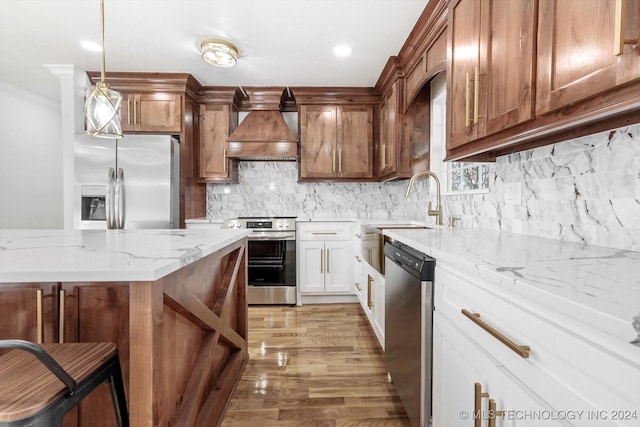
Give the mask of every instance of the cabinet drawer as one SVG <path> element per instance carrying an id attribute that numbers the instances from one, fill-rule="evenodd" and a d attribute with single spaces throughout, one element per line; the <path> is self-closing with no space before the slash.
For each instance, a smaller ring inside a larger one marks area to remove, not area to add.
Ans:
<path id="1" fill-rule="evenodd" d="M 640 349 L 628 344 L 629 348 L 612 347 L 604 334 L 587 328 L 573 320 L 538 304 L 514 297 L 508 290 L 478 278 L 440 266 L 436 268 L 435 308 L 478 344 L 492 354 L 498 362 L 559 410 L 565 408 L 568 394 L 553 384 L 561 384 L 592 407 L 584 410 L 616 411 L 636 409 L 640 392 Z M 528 358 L 522 357 L 489 333 L 491 327 L 517 345 L 530 347 Z M 462 313 L 463 309 L 480 315 L 479 319 L 489 327 L 484 328 Z M 619 425 L 637 425 L 638 420 L 631 420 Z"/>
<path id="2" fill-rule="evenodd" d="M 335 240 L 350 240 L 352 237 L 351 228 L 351 223 L 336 223 L 330 222 L 328 223 L 310 223 L 298 224 L 297 236 L 299 240 L 320 240 L 324 241 Z"/>
<path id="3" fill-rule="evenodd" d="M 433 393 L 433 426 L 464 427 L 479 425 L 486 427 L 489 423 L 488 400 L 492 399 L 496 405 L 495 411 L 506 411 L 502 416 L 496 416 L 496 424 L 501 426 L 556 427 L 568 425 L 550 417 L 543 419 L 542 414 L 553 414 L 555 409 L 539 397 L 507 371 L 484 349 L 463 333 L 444 316 L 436 312 L 434 316 Z M 574 402 L 569 406 L 584 406 Z M 609 424 L 599 424 L 599 427 L 609 426 Z M 536 414 L 542 415 L 537 419 L 533 419 Z"/>

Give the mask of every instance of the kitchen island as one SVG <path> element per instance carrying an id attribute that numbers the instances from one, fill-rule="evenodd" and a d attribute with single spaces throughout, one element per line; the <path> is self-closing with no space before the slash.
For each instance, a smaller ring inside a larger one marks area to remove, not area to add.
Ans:
<path id="1" fill-rule="evenodd" d="M 250 232 L 239 230 L 1 230 L 0 236 L 0 339 L 21 338 L 36 342 L 82 342 L 111 341 L 118 345 L 132 426 L 200 425 L 217 425 L 247 359 L 246 237 Z M 96 426 L 115 425 L 107 385 L 102 385 L 65 418 L 65 425 Z"/>

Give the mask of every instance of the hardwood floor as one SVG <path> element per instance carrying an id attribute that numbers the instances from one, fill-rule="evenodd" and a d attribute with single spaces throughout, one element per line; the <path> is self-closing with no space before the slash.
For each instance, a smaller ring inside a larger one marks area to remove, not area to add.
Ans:
<path id="1" fill-rule="evenodd" d="M 411 426 L 393 386 L 388 383 L 382 352 L 358 304 L 323 304 L 298 307 L 270 307 L 250 306 L 249 311 L 249 360 L 222 423 L 222 427 L 257 426 Z"/>

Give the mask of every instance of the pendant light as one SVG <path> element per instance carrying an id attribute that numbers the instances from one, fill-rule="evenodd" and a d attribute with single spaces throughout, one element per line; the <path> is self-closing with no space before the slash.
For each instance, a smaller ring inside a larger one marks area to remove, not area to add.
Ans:
<path id="1" fill-rule="evenodd" d="M 85 126 L 86 128 L 85 133 L 92 136 L 103 138 L 109 138 L 113 139 L 122 137 L 122 132 L 120 118 L 120 111 L 122 100 L 122 95 L 118 92 L 111 89 L 105 79 L 105 59 L 104 36 L 104 0 L 100 0 L 101 33 L 102 41 L 101 78 L 95 85 L 87 88 L 84 106 Z"/>

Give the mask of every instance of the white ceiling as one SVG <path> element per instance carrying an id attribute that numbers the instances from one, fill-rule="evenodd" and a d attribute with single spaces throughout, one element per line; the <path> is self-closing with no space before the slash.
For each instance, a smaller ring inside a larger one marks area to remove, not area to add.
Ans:
<path id="1" fill-rule="evenodd" d="M 105 37 L 107 82 L 109 71 L 190 72 L 202 85 L 257 86 L 279 85 L 288 86 L 373 86 L 389 56 L 397 54 L 429 0 L 105 0 Z M 84 40 L 100 44 L 100 0 L 0 0 L 0 79 L 55 100 L 59 99 L 59 81 L 43 64 L 73 64 L 84 70 L 98 71 L 100 67 L 100 53 L 87 51 L 79 44 Z M 238 64 L 231 68 L 219 68 L 207 64 L 200 58 L 199 45 L 205 38 L 225 38 L 237 46 L 240 53 Z M 348 58 L 334 57 L 333 47 L 339 44 L 349 44 L 354 51 Z"/>

